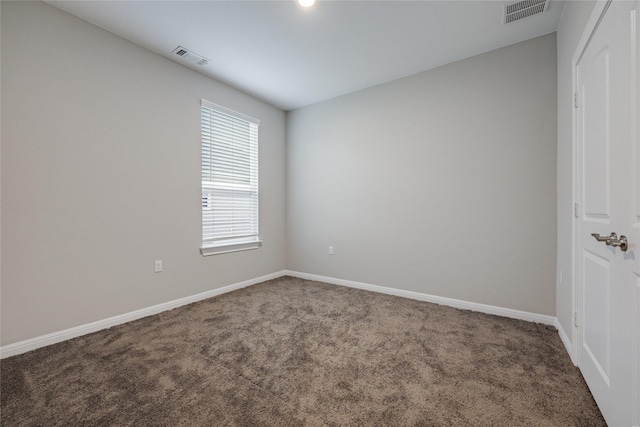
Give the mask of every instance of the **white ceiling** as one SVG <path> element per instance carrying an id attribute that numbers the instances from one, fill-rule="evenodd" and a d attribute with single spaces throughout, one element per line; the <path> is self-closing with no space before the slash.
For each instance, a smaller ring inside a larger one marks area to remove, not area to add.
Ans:
<path id="1" fill-rule="evenodd" d="M 502 24 L 504 5 L 514 1 L 338 1 L 318 0 L 310 9 L 302 8 L 293 0 L 267 1 L 65 1 L 53 0 L 49 3 L 168 58 L 180 59 L 170 53 L 180 45 L 212 61 L 205 66 L 192 68 L 268 102 L 284 110 L 290 110 L 419 72 L 555 31 L 564 6 L 564 0 L 552 0 L 547 11 L 506 25 Z"/>

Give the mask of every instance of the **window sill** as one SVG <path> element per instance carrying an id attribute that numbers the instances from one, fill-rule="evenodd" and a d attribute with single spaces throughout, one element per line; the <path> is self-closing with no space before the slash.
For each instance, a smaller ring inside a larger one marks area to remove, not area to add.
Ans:
<path id="1" fill-rule="evenodd" d="M 243 251 L 257 249 L 262 245 L 262 241 L 256 241 L 237 243 L 229 243 L 221 245 L 213 246 L 201 247 L 200 250 L 202 256 L 207 256 Z"/>

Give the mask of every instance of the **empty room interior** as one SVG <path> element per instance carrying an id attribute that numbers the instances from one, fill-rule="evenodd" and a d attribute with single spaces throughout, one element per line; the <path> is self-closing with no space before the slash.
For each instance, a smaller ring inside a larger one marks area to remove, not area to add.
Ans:
<path id="1" fill-rule="evenodd" d="M 2 425 L 439 426 L 640 426 L 640 42 L 638 1 L 525 0 L 521 1 L 5 1 L 1 1 L 0 385 Z"/>

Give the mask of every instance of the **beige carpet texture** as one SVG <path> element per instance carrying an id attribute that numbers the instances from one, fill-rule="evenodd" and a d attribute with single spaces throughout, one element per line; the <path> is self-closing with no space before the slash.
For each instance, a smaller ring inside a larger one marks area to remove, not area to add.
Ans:
<path id="1" fill-rule="evenodd" d="M 0 361 L 1 426 L 392 426 L 602 426 L 606 425 L 578 369 L 572 364 L 554 327 L 446 307 L 419 301 L 289 277 L 284 277 Z"/>

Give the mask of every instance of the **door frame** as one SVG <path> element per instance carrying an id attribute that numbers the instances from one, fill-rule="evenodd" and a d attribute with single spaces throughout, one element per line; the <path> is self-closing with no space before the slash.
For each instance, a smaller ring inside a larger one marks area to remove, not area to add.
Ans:
<path id="1" fill-rule="evenodd" d="M 572 200 L 573 204 L 572 225 L 572 242 L 571 265 L 572 276 L 571 281 L 572 304 L 571 311 L 571 332 L 569 354 L 574 365 L 578 366 L 578 329 L 577 325 L 578 313 L 578 270 L 577 257 L 580 234 L 578 216 L 582 213 L 583 206 L 579 205 L 578 185 L 579 181 L 578 170 L 578 109 L 575 105 L 574 95 L 578 93 L 577 69 L 578 63 L 592 38 L 610 5 L 612 0 L 596 1 L 594 7 L 580 38 L 572 58 L 572 97 L 571 101 L 572 109 Z"/>

